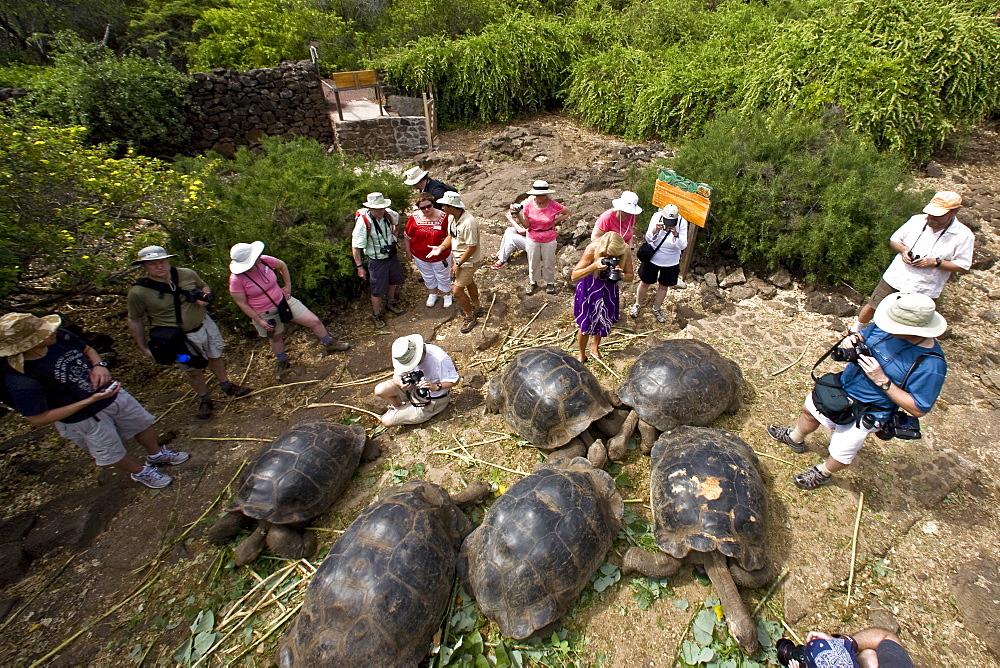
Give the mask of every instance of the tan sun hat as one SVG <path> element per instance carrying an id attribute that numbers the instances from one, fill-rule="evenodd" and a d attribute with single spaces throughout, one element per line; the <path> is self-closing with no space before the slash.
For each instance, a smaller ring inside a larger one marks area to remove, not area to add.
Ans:
<path id="1" fill-rule="evenodd" d="M 231 247 L 231 258 L 230 269 L 233 274 L 241 274 L 253 267 L 265 247 L 264 243 L 260 241 L 256 241 L 251 244 L 243 243 L 238 243 Z"/>
<path id="2" fill-rule="evenodd" d="M 428 171 L 422 169 L 418 166 L 408 169 L 404 174 L 404 184 L 406 185 L 415 186 L 423 179 L 429 175 Z"/>
<path id="3" fill-rule="evenodd" d="M 8 360 L 17 371 L 23 372 L 23 359 L 20 354 L 37 346 L 58 329 L 61 322 L 61 316 L 54 314 L 40 318 L 28 313 L 8 313 L 0 318 L 0 356 L 14 359 Z"/>
<path id="4" fill-rule="evenodd" d="M 897 293 L 886 296 L 877 307 L 874 317 L 875 325 L 889 334 L 936 337 L 942 334 L 948 327 L 945 318 L 936 312 L 934 300 L 925 295 L 910 293 Z"/>
<path id="5" fill-rule="evenodd" d="M 467 207 L 462 200 L 460 194 L 453 191 L 445 192 L 441 198 L 436 201 L 440 204 L 452 206 L 463 210 Z"/>
<path id="6" fill-rule="evenodd" d="M 532 190 L 527 191 L 527 195 L 546 195 L 553 194 L 557 191 L 551 189 L 547 181 L 541 180 L 537 180 L 533 182 Z"/>
<path id="7" fill-rule="evenodd" d="M 364 207 L 371 209 L 384 209 L 390 207 L 391 203 L 390 199 L 385 198 L 381 192 L 368 193 Z"/>
<path id="8" fill-rule="evenodd" d="M 176 257 L 176 255 L 170 254 L 161 246 L 150 246 L 142 248 L 138 253 L 138 259 L 133 261 L 130 265 L 134 266 L 138 266 L 145 262 Z"/>
<path id="9" fill-rule="evenodd" d="M 406 373 L 416 367 L 422 359 L 424 352 L 424 341 L 421 335 L 416 334 L 398 338 L 393 342 L 392 349 L 393 366 L 395 371 L 400 374 Z"/>
<path id="10" fill-rule="evenodd" d="M 963 197 L 958 193 L 953 191 L 941 191 L 936 193 L 930 203 L 924 207 L 923 212 L 931 215 L 938 216 L 944 215 L 962 206 Z"/>

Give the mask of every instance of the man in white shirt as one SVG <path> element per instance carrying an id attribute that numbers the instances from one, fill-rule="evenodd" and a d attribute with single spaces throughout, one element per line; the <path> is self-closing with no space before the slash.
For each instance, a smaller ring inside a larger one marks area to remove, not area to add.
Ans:
<path id="1" fill-rule="evenodd" d="M 398 338 L 393 342 L 392 353 L 394 372 L 392 379 L 378 384 L 375 389 L 375 395 L 386 400 L 390 406 L 381 419 L 386 427 L 423 423 L 446 408 L 450 400 L 449 392 L 458 382 L 460 377 L 452 359 L 438 346 L 425 343 L 420 335 L 415 334 Z"/>
<path id="2" fill-rule="evenodd" d="M 952 191 L 939 191 L 923 210 L 923 214 L 914 215 L 890 237 L 890 245 L 897 253 L 865 305 L 861 309 L 850 331 L 858 332 L 871 321 L 878 305 L 887 295 L 897 292 L 923 294 L 936 300 L 951 274 L 967 274 L 971 267 L 975 240 L 974 233 L 957 219 L 957 212 L 962 203 L 962 195 Z"/>

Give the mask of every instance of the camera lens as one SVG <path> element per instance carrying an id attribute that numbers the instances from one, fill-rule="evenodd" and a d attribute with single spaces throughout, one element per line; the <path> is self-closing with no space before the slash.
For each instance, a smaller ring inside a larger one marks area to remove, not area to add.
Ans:
<path id="1" fill-rule="evenodd" d="M 801 661 L 803 658 L 803 646 L 797 645 L 792 641 L 783 637 L 778 642 L 776 646 L 778 661 L 783 666 L 788 666 L 790 661 L 794 659 Z"/>

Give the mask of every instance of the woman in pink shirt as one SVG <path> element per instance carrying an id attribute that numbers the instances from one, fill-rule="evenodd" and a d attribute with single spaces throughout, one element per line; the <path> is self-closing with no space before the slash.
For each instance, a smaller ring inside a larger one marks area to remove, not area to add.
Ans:
<path id="1" fill-rule="evenodd" d="M 642 214 L 642 209 L 638 204 L 639 199 L 636 193 L 629 191 L 624 191 L 620 197 L 612 201 L 612 208 L 605 211 L 597 218 L 591 239 L 595 241 L 607 232 L 617 232 L 630 247 L 637 215 Z"/>
<path id="2" fill-rule="evenodd" d="M 324 345 L 327 353 L 349 350 L 350 343 L 333 340 L 318 317 L 291 294 L 290 272 L 285 262 L 279 259 L 262 253 L 265 246 L 264 242 L 256 241 L 252 244 L 238 243 L 231 248 L 229 291 L 237 305 L 252 321 L 260 336 L 267 338 L 277 359 L 275 375 L 278 381 L 291 368 L 287 358 L 283 337 L 285 326 L 279 316 L 279 306 L 284 300 L 292 315 L 291 321 L 311 329 Z M 278 284 L 278 273 L 282 278 L 283 287 Z"/>
<path id="3" fill-rule="evenodd" d="M 527 194 L 532 196 L 525 200 L 523 208 L 517 215 L 520 225 L 527 230 L 525 248 L 528 259 L 529 284 L 525 292 L 529 295 L 534 294 L 539 284 L 545 282 L 547 294 L 556 294 L 555 277 L 556 254 L 558 234 L 555 230 L 556 225 L 569 217 L 570 213 L 568 209 L 549 197 L 554 191 L 545 180 L 536 180 Z"/>

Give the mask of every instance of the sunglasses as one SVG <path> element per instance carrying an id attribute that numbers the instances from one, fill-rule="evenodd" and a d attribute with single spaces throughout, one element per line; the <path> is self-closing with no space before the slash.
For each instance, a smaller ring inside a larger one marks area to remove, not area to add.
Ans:
<path id="1" fill-rule="evenodd" d="M 429 204 L 425 205 L 421 205 L 417 207 L 421 210 L 427 210 L 433 208 L 433 206 Z"/>

